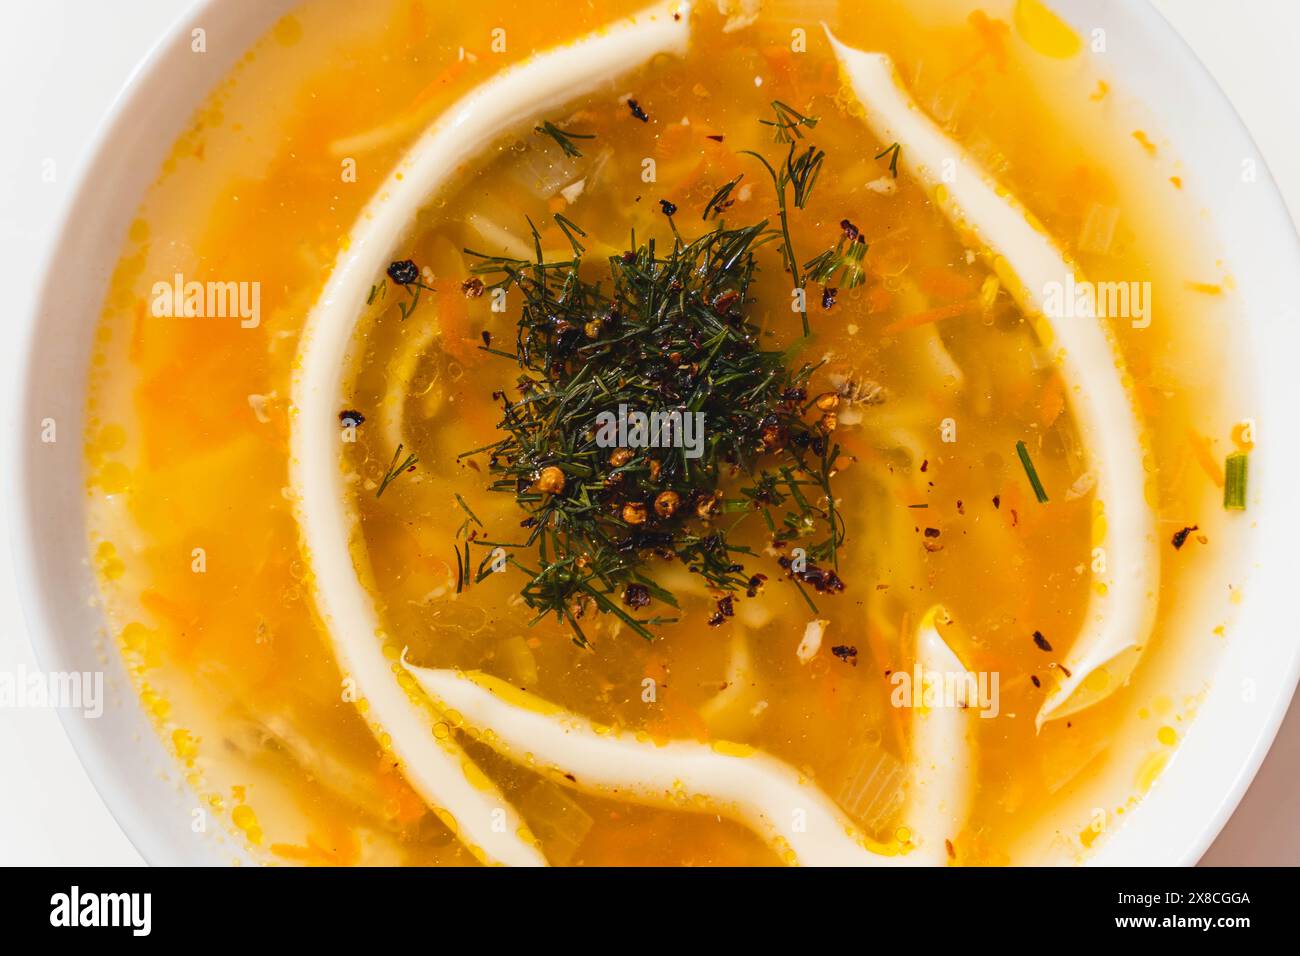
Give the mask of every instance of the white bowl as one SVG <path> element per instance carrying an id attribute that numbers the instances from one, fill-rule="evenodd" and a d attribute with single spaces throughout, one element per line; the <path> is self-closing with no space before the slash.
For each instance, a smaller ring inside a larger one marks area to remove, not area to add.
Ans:
<path id="1" fill-rule="evenodd" d="M 219 863 L 242 854 L 226 842 L 196 838 L 190 826 L 196 802 L 144 716 L 93 599 L 97 588 L 87 560 L 83 435 L 86 372 L 105 290 L 128 227 L 169 146 L 197 106 L 246 48 L 292 4 L 290 0 L 253 4 L 206 0 L 180 21 L 137 70 L 99 135 L 67 220 L 58 231 L 36 307 L 22 332 L 26 355 L 19 404 L 22 427 L 7 452 L 16 570 L 38 659 L 46 671 L 106 671 L 107 707 L 97 721 L 64 710 L 64 725 L 87 771 L 117 820 L 146 859 L 157 864 Z M 1192 864 L 1204 852 L 1231 814 L 1261 763 L 1291 700 L 1300 670 L 1300 630 L 1292 625 L 1293 547 L 1300 538 L 1300 502 L 1289 487 L 1300 470 L 1300 449 L 1285 426 L 1300 404 L 1300 379 L 1292 365 L 1300 349 L 1300 245 L 1288 213 L 1251 139 L 1218 87 L 1170 27 L 1147 4 L 1115 0 L 1057 0 L 1052 5 L 1084 35 L 1101 23 L 1108 33 L 1106 72 L 1158 117 L 1161 135 L 1180 159 L 1189 184 L 1215 182 L 1215 191 L 1199 191 L 1236 284 L 1235 296 L 1254 371 L 1261 442 L 1252 456 L 1250 520 L 1256 524 L 1252 578 L 1207 695 L 1161 781 L 1092 859 L 1107 864 Z M 209 53 L 197 58 L 190 51 L 190 29 L 200 25 L 207 31 Z M 61 440 L 47 445 L 40 440 L 41 421 L 55 419 Z M 1256 159 L 1259 179 L 1246 184 L 1236 172 L 1247 157 Z M 1243 682 L 1251 682 L 1253 702 L 1243 704 Z M 77 263 L 75 282 L 59 265 Z"/>

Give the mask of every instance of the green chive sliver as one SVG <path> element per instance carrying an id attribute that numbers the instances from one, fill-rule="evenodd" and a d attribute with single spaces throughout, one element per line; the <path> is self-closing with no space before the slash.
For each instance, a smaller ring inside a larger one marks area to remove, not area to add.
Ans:
<path id="1" fill-rule="evenodd" d="M 1246 510 L 1246 503 L 1248 468 L 1248 458 L 1247 454 L 1239 452 L 1227 455 L 1225 464 L 1224 508 L 1228 510 Z"/>
<path id="2" fill-rule="evenodd" d="M 1016 450 L 1037 499 L 1038 503 L 1046 503 L 1049 499 L 1031 459 L 1024 441 L 1017 441 Z"/>

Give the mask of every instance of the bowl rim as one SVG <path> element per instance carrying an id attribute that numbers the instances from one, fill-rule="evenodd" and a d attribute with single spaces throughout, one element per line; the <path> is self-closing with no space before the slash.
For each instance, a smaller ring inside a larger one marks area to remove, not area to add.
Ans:
<path id="1" fill-rule="evenodd" d="M 33 503 L 33 487 L 41 478 L 30 450 L 28 423 L 40 420 L 37 379 L 46 372 L 34 363 L 42 316 L 54 311 L 50 304 L 61 284 L 56 269 L 66 259 L 78 227 L 78 212 L 101 192 L 93 173 L 127 137 L 133 125 L 152 118 L 149 102 L 168 65 L 187 53 L 196 23 L 214 21 L 229 4 L 223 0 L 192 0 L 180 8 L 128 74 L 87 141 L 83 166 L 57 213 L 39 262 L 37 292 L 18 330 L 20 359 L 10 408 L 11 427 L 6 429 L 3 472 L 15 493 L 5 496 L 11 556 L 23 621 L 38 667 L 46 671 L 79 671 L 59 636 L 53 608 L 61 589 L 39 559 L 43 527 Z M 109 745 L 81 714 L 60 707 L 56 712 L 77 757 L 103 803 L 136 850 L 149 865 L 209 865 L 221 862 L 214 842 L 197 851 L 198 842 L 183 843 L 175 838 L 190 828 L 160 827 L 154 806 L 140 799 L 138 790 L 148 790 L 157 800 L 173 799 L 180 793 L 173 778 L 180 766 L 163 747 L 159 734 L 145 718 L 133 685 L 129 684 L 135 707 L 122 730 L 144 733 L 141 767 L 129 768 L 114 760 Z M 247 40 L 259 37 L 294 0 L 269 0 L 244 17 L 258 25 Z M 86 369 L 81 369 L 76 391 L 79 404 L 77 448 L 83 447 Z M 115 644 L 104 667 L 107 677 L 129 681 Z M 216 79 L 227 73 L 248 43 L 212 61 Z M 182 112 L 188 117 L 212 90 L 209 82 Z M 162 769 L 152 780 L 139 779 L 146 762 Z M 181 128 L 166 130 L 165 148 L 169 148 Z M 247 854 L 237 847 L 226 856 L 246 860 Z M 133 213 L 143 196 L 136 195 L 131 207 Z M 77 481 L 84 487 L 84 462 Z M 151 169 L 145 186 L 158 175 Z M 103 292 L 95 297 L 102 309 Z"/>
<path id="2" fill-rule="evenodd" d="M 1274 282 L 1279 288 L 1280 318 L 1262 319 L 1248 308 L 1247 282 L 1238 286 L 1251 325 L 1283 331 L 1294 339 L 1300 320 L 1300 235 L 1290 211 L 1252 135 L 1220 85 L 1185 40 L 1152 3 L 1126 4 L 1116 0 L 1103 0 L 1090 8 L 1095 22 L 1103 17 L 1095 11 L 1119 8 L 1142 35 L 1152 56 L 1163 57 L 1162 72 L 1170 70 L 1187 84 L 1178 93 L 1183 102 L 1195 102 L 1203 120 L 1212 119 L 1217 136 L 1224 140 L 1229 132 L 1258 164 L 1258 178 L 1248 202 L 1265 226 L 1257 234 L 1266 235 L 1273 244 Z M 1292 637 L 1283 669 L 1268 676 L 1272 691 L 1261 718 L 1248 729 L 1250 745 L 1231 749 L 1234 764 L 1228 786 L 1210 785 L 1186 795 L 1170 784 L 1177 780 L 1179 759 L 1190 740 L 1181 745 L 1151 791 L 1144 796 L 1121 832 L 1129 830 L 1141 818 L 1146 840 L 1106 840 L 1085 862 L 1090 865 L 1142 865 L 1143 843 L 1150 843 L 1151 834 L 1191 829 L 1169 823 L 1191 803 L 1210 809 L 1177 853 L 1167 854 L 1168 864 L 1194 866 L 1227 825 L 1269 753 L 1300 685 L 1300 634 Z M 1267 576 L 1275 579 L 1273 592 L 1255 583 L 1247 590 L 1246 607 L 1229 628 L 1238 637 L 1250 632 L 1252 623 L 1265 634 L 1274 614 L 1260 604 L 1281 601 L 1283 578 L 1278 539 L 1300 532 L 1300 501 L 1291 502 L 1275 487 L 1264 503 L 1273 523 L 1253 543 Z M 1237 672 L 1224 655 L 1207 677 L 1211 687 L 1188 733 L 1207 732 L 1211 706 L 1226 705 L 1227 677 Z M 1281 461 L 1300 468 L 1300 458 L 1293 435 L 1275 437 L 1251 455 L 1255 460 L 1266 450 L 1269 482 L 1286 470 Z M 1285 379 L 1276 374 L 1265 377 L 1258 400 L 1260 407 L 1294 407 L 1300 403 L 1300 390 L 1293 375 Z M 1225 203 L 1219 202 L 1211 220 L 1211 233 L 1220 240 L 1230 232 Z M 1081 0 L 1053 0 L 1053 6 L 1073 9 Z M 1236 265 L 1243 260 L 1224 243 L 1224 256 Z M 1176 156 L 1191 170 L 1188 150 L 1176 150 Z M 1262 366 L 1257 345 L 1250 357 L 1256 371 Z M 1283 349 L 1262 349 L 1265 359 Z M 1290 402 L 1281 400 L 1278 392 L 1287 393 Z M 1079 19 L 1066 15 L 1079 28 Z M 1285 272 L 1278 264 L 1291 264 Z"/>
<path id="3" fill-rule="evenodd" d="M 51 312 L 58 296 L 57 264 L 63 259 L 77 227 L 78 212 L 101 192 L 92 172 L 117 149 L 130 125 L 149 118 L 149 104 L 169 62 L 187 49 L 195 22 L 230 16 L 226 0 L 195 0 L 180 11 L 131 72 L 90 139 L 77 181 L 57 216 L 43 255 L 37 294 L 18 331 L 20 362 L 11 414 L 17 418 L 7 432 L 4 470 L 15 493 L 6 496 L 14 570 L 26 627 L 39 666 L 56 669 L 70 661 L 53 611 L 62 589 L 41 560 L 43 525 L 31 501 L 40 474 L 28 444 L 29 422 L 39 421 L 38 381 L 46 371 L 34 363 L 41 316 Z M 1279 245 L 1275 260 L 1300 265 L 1300 237 L 1263 157 L 1230 101 L 1182 37 L 1151 3 L 1121 4 L 1104 0 L 1104 7 L 1120 7 L 1120 16 L 1151 39 L 1189 85 L 1188 94 L 1201 97 L 1202 109 L 1243 144 L 1260 163 L 1258 209 L 1271 213 L 1268 233 Z M 1276 737 L 1300 679 L 1300 637 L 1292 639 L 1289 663 L 1275 681 L 1263 718 L 1252 723 L 1249 747 L 1235 746 L 1231 778 L 1225 787 L 1216 782 L 1195 800 L 1214 807 L 1189 825 L 1186 818 L 1171 831 L 1182 834 L 1181 846 L 1160 845 L 1157 863 L 1194 864 L 1219 834 L 1243 798 Z M 114 760 L 108 743 L 79 716 L 60 709 L 59 718 L 80 761 L 111 814 L 147 863 L 168 865 L 216 862 L 216 854 L 189 852 L 164 832 L 153 806 L 141 799 L 129 778 L 132 768 Z M 1154 794 L 1148 795 L 1115 839 L 1108 840 L 1087 862 L 1099 864 L 1149 863 L 1133 855 L 1144 851 L 1139 841 L 1122 841 L 1141 815 L 1146 820 L 1159 815 L 1148 808 Z M 254 38 L 292 4 L 292 0 L 274 0 L 246 18 L 261 24 Z M 191 111 L 211 91 L 210 83 L 189 99 Z M 1300 301 L 1300 269 L 1293 268 L 1295 301 Z M 219 78 L 245 49 L 246 43 L 215 74 Z M 1069 7 L 1073 0 L 1048 0 L 1056 8 Z M 159 753 L 163 751 L 155 730 L 146 724 Z M 1291 527 L 1300 528 L 1297 509 L 1291 509 Z M 84 407 L 84 380 L 78 383 L 77 396 Z M 133 210 L 141 196 L 133 196 Z"/>

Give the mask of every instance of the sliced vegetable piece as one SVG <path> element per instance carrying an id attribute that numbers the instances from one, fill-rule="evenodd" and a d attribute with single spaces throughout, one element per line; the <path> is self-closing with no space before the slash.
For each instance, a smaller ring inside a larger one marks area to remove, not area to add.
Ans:
<path id="1" fill-rule="evenodd" d="M 1238 452 L 1228 455 L 1225 462 L 1224 508 L 1230 510 L 1245 510 L 1247 501 L 1248 454 Z"/>

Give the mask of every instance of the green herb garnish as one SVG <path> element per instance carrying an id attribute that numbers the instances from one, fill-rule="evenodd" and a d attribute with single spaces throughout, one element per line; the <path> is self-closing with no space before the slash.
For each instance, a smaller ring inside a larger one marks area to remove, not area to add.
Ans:
<path id="1" fill-rule="evenodd" d="M 895 142 L 874 157 L 876 159 L 880 159 L 887 155 L 890 155 L 889 169 L 892 177 L 896 179 L 898 174 L 898 161 L 901 150 L 901 145 L 897 142 Z"/>
<path id="2" fill-rule="evenodd" d="M 759 120 L 762 125 L 774 127 L 776 142 L 783 144 L 790 144 L 796 139 L 803 138 L 799 127 L 815 128 L 820 118 L 806 116 L 788 105 L 780 101 L 772 101 L 772 106 L 775 116 L 774 120 Z"/>
<path id="3" fill-rule="evenodd" d="M 471 509 L 459 493 L 455 493 L 454 496 L 457 503 L 466 515 L 467 519 L 458 530 L 458 537 L 464 534 L 468 529 L 470 522 L 477 524 L 480 528 L 484 527 L 483 523 Z"/>
<path id="4" fill-rule="evenodd" d="M 422 282 L 420 269 L 414 261 L 407 259 L 392 262 L 387 269 L 387 277 L 405 290 L 409 298 L 407 302 L 399 303 L 400 318 L 404 321 L 417 309 L 422 292 L 427 291 L 431 293 L 437 291 Z M 378 290 L 382 290 L 380 298 L 386 297 L 386 286 L 382 282 L 377 286 L 372 286 L 366 304 L 371 304 L 374 300 Z"/>
<path id="5" fill-rule="evenodd" d="M 579 148 L 573 143 L 574 139 L 587 140 L 594 139 L 596 134 L 584 134 L 563 130 L 549 121 L 545 121 L 539 126 L 535 127 L 535 132 L 551 137 L 560 147 L 566 156 L 577 158 L 583 155 Z"/>
<path id="6" fill-rule="evenodd" d="M 413 470 L 419 459 L 413 454 L 409 454 L 398 464 L 404 446 L 399 444 L 376 492 L 376 498 L 380 497 L 391 483 L 402 474 L 409 470 Z"/>
<path id="7" fill-rule="evenodd" d="M 866 275 L 862 262 L 869 247 L 858 229 L 847 218 L 841 221 L 841 235 L 835 246 L 806 263 L 804 267 L 808 280 L 824 285 L 832 281 L 836 273 L 840 273 L 842 284 L 847 288 L 853 289 L 865 282 Z"/>
<path id="8" fill-rule="evenodd" d="M 1036 469 L 1031 459 L 1024 441 L 1017 441 L 1016 446 L 1017 453 L 1023 466 L 1036 497 L 1039 503 L 1046 503 L 1049 499 L 1045 491 Z"/>
<path id="9" fill-rule="evenodd" d="M 730 198 L 731 193 L 743 178 L 743 173 L 725 184 L 717 190 L 706 206 L 702 215 L 702 220 L 708 221 L 711 212 L 718 216 L 733 204 L 734 200 Z"/>
<path id="10" fill-rule="evenodd" d="M 1225 464 L 1224 508 L 1230 510 L 1246 510 L 1246 502 L 1248 471 L 1248 454 L 1238 452 L 1226 456 Z"/>
<path id="11" fill-rule="evenodd" d="M 782 237 L 764 221 L 742 228 L 719 227 L 689 242 L 678 236 L 667 251 L 650 240 L 606 261 L 596 282 L 584 275 L 578 247 L 570 261 L 481 256 L 473 271 L 523 298 L 514 357 L 521 371 L 515 395 L 500 394 L 503 439 L 469 454 L 487 454 L 492 490 L 512 495 L 524 514 L 525 541 L 504 544 L 476 539 L 476 546 L 508 548 L 508 561 L 529 577 L 520 593 L 539 619 L 551 615 L 568 623 L 578 644 L 587 641 L 579 621 L 587 611 L 613 614 L 644 638 L 673 618 L 632 616 L 650 597 L 675 608 L 676 598 L 653 581 L 652 560 L 681 561 L 719 592 L 752 589 L 743 561 L 756 555 L 730 539 L 737 526 L 757 515 L 777 546 L 799 541 L 810 560 L 835 561 L 844 536 L 843 518 L 836 512 L 830 484 L 840 450 L 827 439 L 834 419 L 807 419 L 808 380 L 816 366 L 787 367 L 785 352 L 763 349 L 760 328 L 746 316 L 750 283 L 758 266 L 755 252 Z M 620 410 L 704 417 L 698 444 L 670 440 L 661 447 L 616 447 L 600 437 L 599 416 Z"/>
<path id="12" fill-rule="evenodd" d="M 801 292 L 805 291 L 805 283 L 801 277 L 790 234 L 787 195 L 788 190 L 795 207 L 800 209 L 804 207 L 820 172 L 825 156 L 824 152 L 811 145 L 798 155 L 794 141 L 789 139 L 790 143 L 786 159 L 778 172 L 766 158 L 757 152 L 746 150 L 740 152 L 756 158 L 762 163 L 772 180 L 776 193 L 786 267 L 791 274 L 795 288 Z M 800 312 L 805 338 L 811 334 L 805 298 Z"/>

